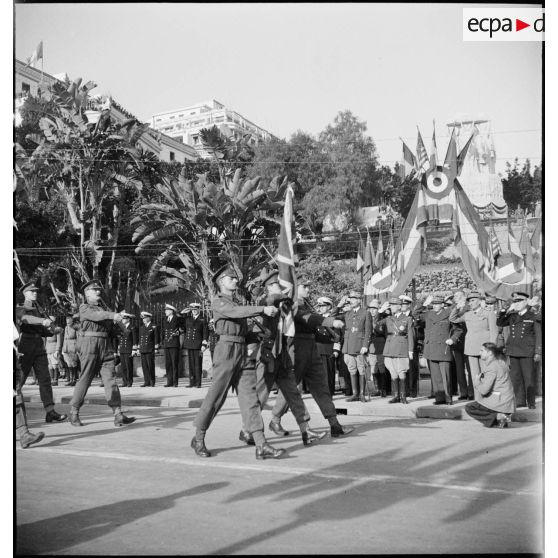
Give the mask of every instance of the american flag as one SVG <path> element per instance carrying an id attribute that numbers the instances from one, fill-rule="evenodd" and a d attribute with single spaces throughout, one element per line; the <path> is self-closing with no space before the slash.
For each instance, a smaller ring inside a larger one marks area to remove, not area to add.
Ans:
<path id="1" fill-rule="evenodd" d="M 424 171 L 429 168 L 429 161 L 427 153 L 420 131 L 417 126 L 418 135 L 417 140 L 417 146 L 416 150 L 418 159 L 418 166 L 420 170 Z"/>
<path id="2" fill-rule="evenodd" d="M 297 295 L 297 282 L 295 266 L 295 256 L 293 239 L 295 234 L 293 207 L 293 201 L 294 193 L 291 185 L 289 185 L 286 192 L 283 217 L 281 224 L 279 239 L 277 261 L 278 261 L 279 283 L 284 294 L 295 300 Z M 279 324 L 279 336 L 281 333 L 289 337 L 294 337 L 295 333 L 294 316 L 291 308 L 285 308 L 283 302 L 281 305 L 281 318 Z"/>
<path id="3" fill-rule="evenodd" d="M 495 232 L 493 224 L 491 224 L 489 235 L 489 271 L 493 269 L 496 263 L 497 258 L 502 254 L 501 246 Z"/>

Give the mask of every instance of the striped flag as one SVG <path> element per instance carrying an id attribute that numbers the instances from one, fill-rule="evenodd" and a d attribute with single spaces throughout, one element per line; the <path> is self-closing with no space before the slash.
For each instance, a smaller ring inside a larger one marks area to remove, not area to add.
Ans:
<path id="1" fill-rule="evenodd" d="M 430 168 L 434 169 L 437 165 L 437 149 L 435 133 L 435 121 L 433 121 L 433 131 L 431 147 L 430 154 Z"/>
<path id="2" fill-rule="evenodd" d="M 374 270 L 374 254 L 373 247 L 369 231 L 368 230 L 366 244 L 364 252 L 364 263 L 363 265 L 364 269 L 363 274 L 363 278 L 364 282 L 367 282 L 373 274 Z"/>
<path id="3" fill-rule="evenodd" d="M 280 232 L 277 257 L 279 276 L 279 283 L 284 294 L 295 300 L 297 296 L 297 280 L 296 276 L 294 244 L 295 233 L 293 207 L 293 203 L 294 193 L 291 185 L 289 185 L 286 192 L 283 216 Z M 281 308 L 281 318 L 279 322 L 278 337 L 283 334 L 289 337 L 294 337 L 295 333 L 294 315 L 291 308 L 286 309 L 282 303 Z"/>
<path id="4" fill-rule="evenodd" d="M 524 261 L 519 244 L 517 240 L 513 234 L 510 221 L 508 219 L 508 250 L 510 253 L 512 258 L 513 266 L 516 272 L 518 272 L 522 270 L 524 266 Z"/>
<path id="5" fill-rule="evenodd" d="M 429 166 L 429 160 L 425 146 L 421 135 L 418 126 L 417 127 L 418 134 L 417 141 L 417 147 L 416 149 L 418 161 L 418 166 L 420 170 L 424 171 L 428 170 Z"/>
<path id="6" fill-rule="evenodd" d="M 402 159 L 400 169 L 400 175 L 403 180 L 410 174 L 417 171 L 417 162 L 415 156 L 410 149 L 400 137 L 403 144 L 403 148 Z"/>
<path id="7" fill-rule="evenodd" d="M 489 270 L 493 269 L 497 262 L 498 257 L 502 254 L 502 250 L 493 225 L 492 222 L 490 226 L 489 237 Z"/>
<path id="8" fill-rule="evenodd" d="M 118 273 L 116 285 L 116 292 L 114 301 L 114 305 L 115 311 L 117 311 L 118 312 L 122 302 L 121 300 L 120 289 L 120 283 L 121 273 L 119 270 Z"/>
<path id="9" fill-rule="evenodd" d="M 377 245 L 376 253 L 375 266 L 378 270 L 382 269 L 384 265 L 384 254 L 382 234 L 381 227 L 380 228 L 379 233 L 379 237 Z"/>

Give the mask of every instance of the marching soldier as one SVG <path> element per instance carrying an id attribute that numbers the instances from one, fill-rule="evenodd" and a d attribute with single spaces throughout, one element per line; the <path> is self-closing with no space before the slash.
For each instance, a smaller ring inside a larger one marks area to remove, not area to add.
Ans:
<path id="1" fill-rule="evenodd" d="M 159 348 L 159 332 L 157 327 L 152 322 L 152 313 L 143 310 L 140 314 L 142 320 L 142 324 L 139 329 L 139 349 L 141 360 L 142 369 L 144 377 L 144 383 L 140 387 L 155 387 L 155 350 Z"/>
<path id="2" fill-rule="evenodd" d="M 413 359 L 414 345 L 414 330 L 412 318 L 401 312 L 401 303 L 400 299 L 396 297 L 391 297 L 389 302 L 383 305 L 379 312 L 387 311 L 388 303 L 391 310 L 391 315 L 386 317 L 382 321 L 386 327 L 386 342 L 384 348 L 384 360 L 386 368 L 390 371 L 393 397 L 388 403 L 395 403 L 400 402 L 406 404 L 405 380 L 406 374 L 409 368 L 409 363 Z"/>
<path id="3" fill-rule="evenodd" d="M 343 315 L 343 320 L 345 324 L 343 348 L 344 360 L 349 370 L 353 395 L 346 400 L 350 402 L 359 401 L 365 401 L 365 392 L 367 381 L 367 367 L 366 356 L 370 342 L 371 330 L 371 317 L 367 309 L 361 306 L 361 296 L 359 292 L 352 290 L 349 294 L 349 301 L 352 308 Z"/>
<path id="4" fill-rule="evenodd" d="M 247 339 L 249 332 L 247 318 L 263 315 L 274 316 L 279 311 L 273 306 L 241 306 L 233 298 L 238 282 L 235 270 L 229 266 L 224 266 L 214 274 L 213 280 L 220 293 L 212 300 L 212 307 L 216 332 L 219 336 L 215 349 L 215 357 L 212 382 L 194 422 L 197 429 L 190 445 L 198 456 L 206 458 L 212 456 L 205 444 L 206 432 L 225 401 L 230 387 L 237 386 L 239 404 L 244 427 L 253 438 L 256 446 L 256 459 L 277 458 L 285 453 L 285 449 L 277 449 L 268 444 L 265 438 L 263 421 L 256 389 L 256 378 L 255 369 L 247 369 Z"/>
<path id="5" fill-rule="evenodd" d="M 66 318 L 66 326 L 64 330 L 62 351 L 63 357 L 67 365 L 69 377 L 65 385 L 68 386 L 75 386 L 78 379 L 78 368 L 77 345 L 77 337 L 79 326 L 76 322 L 77 318 L 72 315 L 68 315 Z"/>
<path id="6" fill-rule="evenodd" d="M 323 373 L 315 342 L 315 331 L 318 326 L 334 327 L 340 329 L 344 328 L 344 321 L 331 317 L 325 317 L 313 312 L 308 301 L 310 281 L 306 279 L 301 279 L 298 284 L 298 298 L 294 315 L 295 327 L 294 352 L 295 360 L 294 364 L 295 378 L 298 385 L 304 379 L 309 390 L 318 405 L 323 416 L 329 421 L 331 437 L 337 437 L 349 434 L 353 431 L 354 427 L 342 426 L 338 421 L 335 407 L 327 385 L 327 379 Z M 282 435 L 286 432 L 280 424 L 281 417 L 288 411 L 288 405 L 283 394 L 279 392 L 272 413 L 272 421 L 269 427 L 277 434 Z"/>
<path id="7" fill-rule="evenodd" d="M 122 325 L 118 337 L 118 351 L 120 358 L 122 377 L 122 387 L 132 387 L 133 381 L 133 358 L 132 353 L 137 349 L 138 341 L 136 328 L 132 326 L 131 320 L 136 316 L 126 312 L 121 312 L 122 320 Z"/>
<path id="8" fill-rule="evenodd" d="M 115 426 L 121 426 L 129 424 L 135 421 L 135 417 L 127 417 L 122 413 L 120 392 L 115 377 L 114 351 L 112 335 L 113 323 L 118 323 L 122 321 L 122 314 L 104 310 L 100 307 L 102 287 L 100 281 L 94 279 L 84 284 L 82 289 L 86 302 L 80 306 L 79 312 L 81 327 L 78 337 L 77 348 L 82 370 L 81 376 L 75 387 L 70 404 L 70 421 L 73 426 L 79 427 L 83 426 L 79 416 L 79 411 L 84 402 L 87 391 L 96 373 L 100 372 L 108 405 L 113 409 Z"/>
<path id="9" fill-rule="evenodd" d="M 177 310 L 175 307 L 169 304 L 165 304 L 165 318 L 163 324 L 162 341 L 165 351 L 165 365 L 167 380 L 164 387 L 178 387 L 179 373 L 180 332 L 179 328 L 180 322 L 176 314 Z"/>
<path id="10" fill-rule="evenodd" d="M 54 335 L 54 326 L 53 321 L 41 314 L 36 302 L 38 288 L 30 281 L 21 287 L 20 291 L 24 296 L 24 304 L 16 306 L 16 322 L 20 332 L 18 351 L 21 355 L 20 360 L 21 371 L 20 388 L 24 385 L 31 370 L 33 368 L 39 384 L 40 397 L 46 412 L 46 422 L 60 422 L 66 419 L 67 415 L 57 413 L 54 408 L 53 395 L 47 357 L 43 340 L 44 335 Z"/>
<path id="11" fill-rule="evenodd" d="M 187 349 L 188 353 L 189 373 L 189 387 L 194 387 L 201 388 L 202 384 L 202 352 L 208 347 L 208 326 L 207 322 L 201 315 L 201 305 L 198 303 L 190 303 L 188 313 L 185 308 L 182 313 L 186 314 L 183 321 L 184 335 L 184 339 L 183 348 Z"/>
<path id="12" fill-rule="evenodd" d="M 508 308 L 501 311 L 497 320 L 497 326 L 509 326 L 509 334 L 506 345 L 506 354 L 510 360 L 510 374 L 516 399 L 517 407 L 523 407 L 527 405 L 529 409 L 535 409 L 536 384 L 534 374 L 534 363 L 540 361 L 542 352 L 541 326 L 534 311 L 528 308 L 528 294 L 521 292 L 514 292 L 512 296 L 513 302 Z"/>

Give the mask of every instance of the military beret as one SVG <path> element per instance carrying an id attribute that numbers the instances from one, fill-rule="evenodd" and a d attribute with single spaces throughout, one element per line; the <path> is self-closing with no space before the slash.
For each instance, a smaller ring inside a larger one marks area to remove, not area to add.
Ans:
<path id="1" fill-rule="evenodd" d="M 177 312 L 177 308 L 167 303 L 165 305 L 165 309 L 169 309 L 175 312 Z"/>
<path id="2" fill-rule="evenodd" d="M 529 297 L 529 295 L 527 293 L 519 291 L 517 291 L 512 293 L 512 298 L 517 301 L 522 300 L 528 299 Z"/>
<path id="3" fill-rule="evenodd" d="M 476 297 L 478 300 L 481 296 L 479 292 L 475 291 L 471 292 L 467 295 L 466 300 L 475 299 Z"/>
<path id="4" fill-rule="evenodd" d="M 401 304 L 411 304 L 412 302 L 412 298 L 406 295 L 400 295 L 399 298 L 401 300 Z"/>
<path id="5" fill-rule="evenodd" d="M 367 304 L 368 308 L 378 308 L 380 307 L 380 303 L 378 299 L 373 299 Z"/>
<path id="6" fill-rule="evenodd" d="M 333 306 L 333 303 L 331 299 L 327 297 L 319 297 L 317 300 L 317 304 L 320 305 L 328 305 Z"/>
<path id="7" fill-rule="evenodd" d="M 238 278 L 236 272 L 232 266 L 227 264 L 220 268 L 216 271 L 212 278 L 213 283 L 216 285 L 219 278 L 223 276 L 228 276 L 234 278 Z"/>
<path id="8" fill-rule="evenodd" d="M 93 279 L 83 284 L 81 288 L 82 294 L 83 292 L 84 294 L 87 289 L 96 289 L 103 290 L 103 287 L 101 282 L 97 279 Z"/>
<path id="9" fill-rule="evenodd" d="M 355 290 L 351 290 L 349 293 L 348 298 L 356 298 L 360 299 L 362 294 Z"/>
<path id="10" fill-rule="evenodd" d="M 401 300 L 397 297 L 391 297 L 389 300 L 389 304 L 398 305 L 402 304 L 401 303 Z"/>
<path id="11" fill-rule="evenodd" d="M 37 291 L 39 290 L 34 283 L 34 282 L 31 281 L 23 285 L 19 290 L 19 292 L 23 294 L 23 293 L 31 291 Z"/>
<path id="12" fill-rule="evenodd" d="M 278 270 L 272 270 L 263 277 L 262 281 L 262 285 L 266 286 L 269 285 L 280 282 L 279 281 L 279 274 Z"/>
<path id="13" fill-rule="evenodd" d="M 142 311 L 141 313 L 140 311 L 140 315 L 143 319 L 143 317 L 152 317 L 152 313 L 146 311 Z"/>
<path id="14" fill-rule="evenodd" d="M 496 297 L 492 296 L 487 296 L 485 300 L 486 304 L 496 304 L 497 300 Z"/>

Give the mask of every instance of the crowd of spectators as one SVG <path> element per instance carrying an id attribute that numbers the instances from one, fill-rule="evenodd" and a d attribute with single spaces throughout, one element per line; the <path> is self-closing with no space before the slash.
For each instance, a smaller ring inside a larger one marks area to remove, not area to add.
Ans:
<path id="1" fill-rule="evenodd" d="M 416 273 L 414 277 L 415 281 L 416 295 L 418 299 L 424 298 L 430 294 L 437 293 L 446 297 L 459 289 L 464 290 L 475 290 L 475 284 L 464 268 L 457 266 L 453 266 L 442 269 L 423 269 Z"/>

